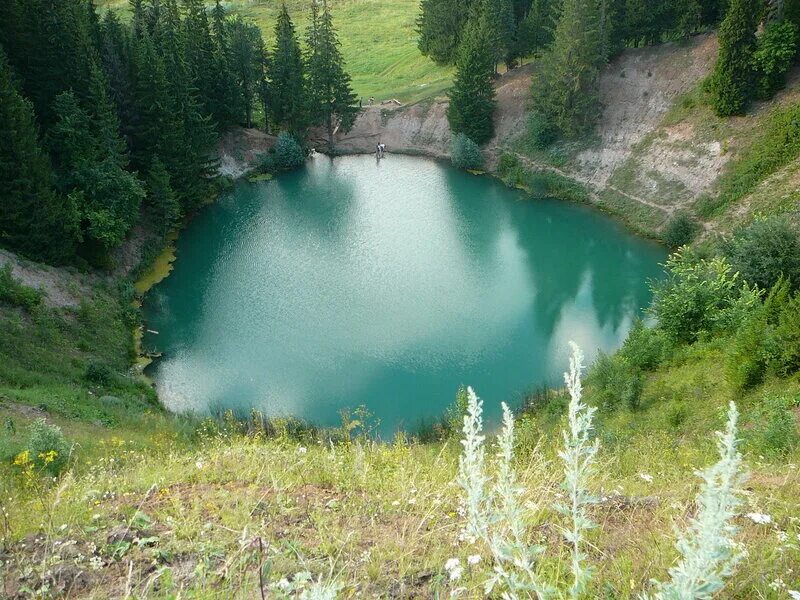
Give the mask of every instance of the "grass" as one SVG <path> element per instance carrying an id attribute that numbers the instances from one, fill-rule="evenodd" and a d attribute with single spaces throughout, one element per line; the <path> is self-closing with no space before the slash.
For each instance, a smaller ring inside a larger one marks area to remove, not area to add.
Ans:
<path id="1" fill-rule="evenodd" d="M 343 584 L 343 597 L 445 597 L 461 587 L 460 597 L 482 598 L 482 583 L 491 568 L 487 549 L 458 541 L 461 524 L 455 479 L 459 446 L 456 440 L 422 445 L 401 437 L 390 444 L 376 444 L 365 438 L 342 438 L 334 446 L 306 436 L 301 442 L 286 431 L 237 433 L 214 424 L 169 427 L 164 414 L 141 417 L 150 420 L 150 434 L 114 432 L 105 425 L 65 420 L 68 437 L 79 442 L 70 474 L 55 482 L 28 483 L 14 467 L 3 465 L 0 492 L 7 520 L 0 519 L 0 551 L 5 551 L 5 592 L 49 578 L 55 585 L 72 586 L 75 597 L 98 598 L 129 595 L 138 598 L 257 598 L 260 572 L 266 586 L 304 571 Z M 598 570 L 586 597 L 631 599 L 654 578 L 664 578 L 676 555 L 672 543 L 675 526 L 682 527 L 693 514 L 693 499 L 699 483 L 693 472 L 715 460 L 711 431 L 720 428 L 727 400 L 735 396 L 743 410 L 745 428 L 764 393 L 800 394 L 798 380 L 773 380 L 741 397 L 713 375 L 724 349 L 719 342 L 702 342 L 682 353 L 648 379 L 641 411 L 600 414 L 600 468 L 590 484 L 601 500 L 590 513 L 598 527 L 589 533 L 589 560 Z M 737 517 L 738 539 L 750 552 L 721 598 L 783 598 L 786 588 L 798 589 L 800 523 L 795 514 L 800 485 L 797 449 L 780 459 L 763 458 L 745 446 L 750 475 L 743 511 L 769 514 L 773 523 L 761 526 L 744 517 Z M 543 578 L 559 578 L 568 567 L 569 554 L 555 527 L 563 519 L 552 507 L 561 494 L 556 430 L 562 426 L 562 416 L 544 411 L 518 419 L 517 467 L 525 505 L 537 505 L 524 513 L 532 543 L 545 542 L 549 547 L 539 567 Z M 451 581 L 443 565 L 455 557 L 466 567 L 467 557 L 478 554 L 482 561 L 465 569 L 460 580 Z M 686 411 L 679 423 L 674 417 L 676 406 Z M 21 423 L 12 438 L 25 438 Z"/>
<path id="2" fill-rule="evenodd" d="M 338 31 L 346 66 L 352 77 L 355 92 L 365 103 L 370 96 L 379 101 L 395 98 L 406 104 L 428 97 L 442 94 L 452 83 L 452 69 L 439 67 L 418 52 L 415 24 L 419 11 L 419 0 L 331 0 L 334 23 Z M 272 46 L 275 20 L 281 5 L 277 0 L 231 0 L 223 4 L 233 14 L 239 14 L 259 24 L 268 46 Z M 288 0 L 286 4 L 301 35 L 307 20 L 308 2 L 304 0 Z M 97 5 L 118 10 L 127 10 L 128 0 L 101 0 Z"/>

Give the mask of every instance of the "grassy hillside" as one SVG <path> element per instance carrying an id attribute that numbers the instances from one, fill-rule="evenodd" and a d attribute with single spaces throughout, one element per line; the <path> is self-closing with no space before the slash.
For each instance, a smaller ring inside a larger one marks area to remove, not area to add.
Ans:
<path id="1" fill-rule="evenodd" d="M 419 0 L 332 0 L 329 4 L 332 8 L 335 25 L 338 31 L 346 66 L 352 77 L 355 92 L 366 101 L 370 96 L 379 101 L 395 98 L 406 103 L 442 93 L 451 83 L 452 69 L 437 66 L 418 52 L 415 25 L 419 12 Z M 232 0 L 223 4 L 233 14 L 240 14 L 261 26 L 268 47 L 272 45 L 275 20 L 281 5 L 275 0 Z M 288 0 L 286 4 L 298 29 L 302 34 L 307 18 L 308 2 L 304 0 Z M 126 11 L 128 6 L 127 0 L 100 0 L 97 6 Z"/>

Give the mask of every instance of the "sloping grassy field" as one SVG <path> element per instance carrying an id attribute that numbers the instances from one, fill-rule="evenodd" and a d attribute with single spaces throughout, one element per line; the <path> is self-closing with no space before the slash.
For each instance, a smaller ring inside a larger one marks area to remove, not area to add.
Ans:
<path id="1" fill-rule="evenodd" d="M 366 101 L 373 96 L 377 102 L 394 98 L 406 103 L 441 94 L 451 84 L 452 70 L 437 66 L 418 52 L 415 22 L 419 12 L 419 0 L 330 0 L 330 4 L 347 68 L 352 77 L 355 92 Z M 272 46 L 275 21 L 281 5 L 278 0 L 229 0 L 223 4 L 233 14 L 239 14 L 257 23 L 261 28 L 268 47 Z M 301 35 L 305 26 L 309 3 L 305 0 L 288 0 L 286 4 Z M 128 0 L 100 0 L 99 6 L 127 12 Z"/>

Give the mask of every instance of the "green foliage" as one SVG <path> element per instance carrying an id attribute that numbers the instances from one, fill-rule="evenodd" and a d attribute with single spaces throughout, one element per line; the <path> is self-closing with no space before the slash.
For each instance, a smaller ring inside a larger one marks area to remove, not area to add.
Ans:
<path id="1" fill-rule="evenodd" d="M 463 133 L 458 133 L 452 138 L 451 153 L 452 161 L 453 165 L 459 168 L 467 170 L 476 170 L 482 168 L 484 159 L 479 146 Z"/>
<path id="2" fill-rule="evenodd" d="M 789 280 L 792 289 L 800 289 L 800 233 L 783 216 L 775 216 L 758 220 L 747 226 L 737 229 L 730 240 L 723 246 L 723 251 L 733 269 L 739 272 L 741 277 L 750 284 L 756 285 L 763 289 L 771 289 L 783 277 Z"/>
<path id="3" fill-rule="evenodd" d="M 698 206 L 698 210 L 702 209 L 703 216 L 713 216 L 754 190 L 758 184 L 800 155 L 800 127 L 796 126 L 800 119 L 800 103 L 785 107 L 778 107 L 772 111 L 748 147 L 739 153 L 719 180 L 720 191 L 718 196 L 705 202 L 703 206 Z"/>
<path id="4" fill-rule="evenodd" d="M 49 146 L 58 177 L 58 187 L 63 194 L 76 198 L 85 241 L 97 244 L 107 251 L 120 244 L 138 217 L 140 204 L 145 195 L 144 189 L 136 176 L 124 170 L 124 159 L 121 151 L 115 153 L 112 149 L 117 145 L 118 133 L 114 131 L 115 121 L 110 124 L 98 118 L 94 119 L 81 108 L 75 95 L 69 91 L 56 97 L 54 109 L 58 119 L 48 134 Z"/>
<path id="5" fill-rule="evenodd" d="M 792 65 L 797 54 L 798 26 L 788 21 L 781 21 L 769 25 L 758 39 L 757 46 L 753 59 L 756 76 L 756 98 L 763 100 L 767 100 L 773 97 L 776 92 L 785 86 L 786 74 Z"/>
<path id="6" fill-rule="evenodd" d="M 800 439 L 797 428 L 795 415 L 793 411 L 800 403 L 800 397 L 791 398 L 783 396 L 767 396 L 748 415 L 749 426 L 745 432 L 745 440 L 749 448 L 755 453 L 772 457 L 784 456 L 799 445 Z"/>
<path id="7" fill-rule="evenodd" d="M 607 60 L 607 42 L 602 33 L 600 4 L 593 0 L 564 0 L 552 45 L 539 62 L 540 67 L 532 86 L 532 105 L 560 135 L 571 139 L 586 134 L 593 126 L 599 114 L 599 82 L 600 70 Z"/>
<path id="8" fill-rule="evenodd" d="M 611 410 L 623 405 L 632 410 L 636 409 L 639 405 L 644 385 L 644 377 L 640 370 L 631 364 L 625 356 L 620 353 L 610 356 L 604 353 L 600 353 L 590 370 L 587 381 L 592 388 L 592 399 L 605 410 Z"/>
<path id="9" fill-rule="evenodd" d="M 65 261 L 71 257 L 77 237 L 78 216 L 70 202 L 59 199 L 54 192 L 52 171 L 48 159 L 39 142 L 32 107 L 21 95 L 5 56 L 0 47 L 0 166 L 0 187 L 3 195 L 0 213 L 0 242 L 33 258 L 55 261 Z"/>
<path id="10" fill-rule="evenodd" d="M 654 371 L 667 357 L 671 351 L 671 345 L 661 329 L 656 327 L 648 327 L 641 319 L 637 319 L 627 337 L 622 348 L 619 352 L 632 367 L 644 371 Z"/>
<path id="11" fill-rule="evenodd" d="M 300 133 L 305 129 L 307 122 L 307 103 L 305 92 L 303 60 L 294 25 L 284 3 L 275 28 L 275 44 L 269 64 L 268 74 L 270 83 L 270 106 L 272 123 L 293 133 Z"/>
<path id="12" fill-rule="evenodd" d="M 779 364 L 779 372 L 785 375 L 790 375 L 800 371 L 800 293 L 798 291 L 779 316 L 775 334 L 777 344 L 780 349 Z"/>
<path id="13" fill-rule="evenodd" d="M 701 334 L 721 331 L 738 326 L 758 302 L 758 292 L 746 284 L 740 285 L 740 279 L 724 258 L 698 259 L 682 251 L 678 251 L 669 258 L 666 264 L 666 279 L 652 284 L 653 300 L 650 310 L 657 319 L 659 326 L 670 339 L 684 343 L 691 343 L 697 340 Z"/>
<path id="14" fill-rule="evenodd" d="M 114 374 L 111 368 L 106 363 L 95 361 L 91 361 L 86 365 L 85 376 L 86 380 L 92 383 L 100 385 L 108 385 L 112 381 Z"/>
<path id="15" fill-rule="evenodd" d="M 53 476 L 58 476 L 67 466 L 70 460 L 71 446 L 64 435 L 60 427 L 48 424 L 44 419 L 38 419 L 32 423 L 27 448 L 30 453 L 30 458 L 38 468 L 45 471 Z"/>
<path id="16" fill-rule="evenodd" d="M 754 54 L 756 50 L 756 30 L 758 23 L 758 0 L 731 0 L 727 14 L 719 29 L 719 40 L 720 46 L 719 55 L 709 85 L 712 106 L 717 114 L 724 117 L 743 113 L 753 96 L 754 76 Z"/>
<path id="17" fill-rule="evenodd" d="M 495 107 L 495 92 L 493 84 L 494 58 L 491 51 L 490 40 L 491 33 L 484 14 L 477 10 L 470 18 L 465 29 L 456 65 L 456 74 L 453 86 L 449 93 L 450 102 L 447 111 L 450 128 L 454 134 L 462 133 L 478 144 L 482 144 L 491 139 L 494 133 L 493 115 Z"/>
<path id="18" fill-rule="evenodd" d="M 358 113 L 357 99 L 352 89 L 350 77 L 345 70 L 342 56 L 339 48 L 340 44 L 333 26 L 331 13 L 326 2 L 323 2 L 323 10 L 321 16 L 316 15 L 318 11 L 316 3 L 312 3 L 312 14 L 308 37 L 308 55 L 306 63 L 307 77 L 307 96 L 310 108 L 310 114 L 313 123 L 324 125 L 327 131 L 329 145 L 333 146 L 334 126 L 338 124 L 338 129 L 345 134 L 350 130 Z"/>
<path id="19" fill-rule="evenodd" d="M 277 169 L 283 171 L 291 170 L 300 167 L 305 163 L 306 157 L 305 151 L 292 135 L 286 132 L 282 132 L 278 137 L 274 149 L 274 164 Z"/>
<path id="20" fill-rule="evenodd" d="M 527 127 L 528 141 L 532 147 L 538 150 L 544 149 L 551 145 L 557 138 L 557 130 L 550 118 L 537 110 L 532 110 L 528 116 Z"/>
<path id="21" fill-rule="evenodd" d="M 429 57 L 438 64 L 450 64 L 454 63 L 458 55 L 462 32 L 474 1 L 448 0 L 422 0 L 420 7 L 421 11 L 417 20 L 418 42 L 418 48 L 422 54 Z"/>
<path id="22" fill-rule="evenodd" d="M 684 212 L 680 212 L 671 218 L 667 224 L 662 235 L 664 241 L 672 248 L 677 248 L 689 244 L 695 237 L 700 229 L 699 224 Z"/>
<path id="23" fill-rule="evenodd" d="M 160 228 L 160 232 L 163 237 L 178 224 L 182 215 L 180 204 L 178 199 L 171 186 L 170 177 L 166 168 L 159 158 L 154 156 L 147 178 L 148 194 L 148 203 L 156 215 L 156 220 Z"/>
<path id="24" fill-rule="evenodd" d="M 0 267 L 0 302 L 20 307 L 30 312 L 42 303 L 44 293 L 40 290 L 26 286 L 15 279 L 12 274 L 11 264 L 6 264 Z"/>

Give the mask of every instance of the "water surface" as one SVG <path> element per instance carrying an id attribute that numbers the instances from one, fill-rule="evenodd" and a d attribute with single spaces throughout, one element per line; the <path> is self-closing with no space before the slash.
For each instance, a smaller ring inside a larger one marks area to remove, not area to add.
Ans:
<path id="1" fill-rule="evenodd" d="M 296 416 L 321 425 L 339 424 L 341 408 L 365 405 L 379 419 L 385 436 L 400 427 L 411 429 L 442 414 L 461 383 L 472 385 L 485 400 L 490 418 L 501 401 L 517 402 L 528 389 L 559 383 L 567 362 L 569 339 L 580 343 L 590 360 L 600 350 L 617 349 L 650 297 L 646 280 L 657 276 L 666 253 L 660 246 L 638 239 L 598 212 L 585 207 L 548 199 L 532 199 L 491 179 L 474 176 L 425 159 L 392 155 L 379 163 L 372 157 L 316 158 L 304 170 L 256 184 L 242 182 L 192 221 L 178 240 L 174 272 L 147 295 L 144 308 L 148 328 L 159 333 L 146 335 L 145 347 L 165 353 L 152 370 L 161 400 L 170 410 L 200 412 L 257 407 L 269 415 Z"/>

